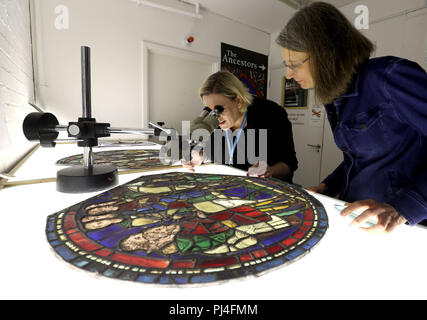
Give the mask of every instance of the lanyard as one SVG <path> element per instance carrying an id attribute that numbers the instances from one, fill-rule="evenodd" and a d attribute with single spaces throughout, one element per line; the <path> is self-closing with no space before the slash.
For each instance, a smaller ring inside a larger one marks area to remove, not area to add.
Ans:
<path id="1" fill-rule="evenodd" d="M 245 115 L 241 125 L 238 133 L 234 142 L 233 146 L 231 148 L 230 138 L 228 132 L 230 131 L 228 130 L 225 131 L 227 143 L 229 154 L 229 165 L 232 165 L 233 161 L 233 156 L 238 142 L 241 134 L 246 123 L 247 119 L 247 113 L 245 113 Z"/>

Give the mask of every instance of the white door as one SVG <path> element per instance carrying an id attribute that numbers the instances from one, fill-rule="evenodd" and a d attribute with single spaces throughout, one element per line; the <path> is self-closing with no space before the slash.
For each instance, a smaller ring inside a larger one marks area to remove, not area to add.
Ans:
<path id="1" fill-rule="evenodd" d="M 298 168 L 294 175 L 293 182 L 305 187 L 318 185 L 327 175 L 333 171 L 340 162 L 342 158 L 341 153 L 335 145 L 323 105 L 316 105 L 313 90 L 309 90 L 308 108 L 303 109 L 291 108 L 287 108 L 288 117 L 292 124 L 293 136 L 298 164 Z M 270 79 L 269 98 L 282 106 L 282 82 L 285 72 L 284 67 L 278 67 L 270 70 Z"/>
<path id="2" fill-rule="evenodd" d="M 145 102 L 144 109 L 145 121 L 158 122 L 164 122 L 166 127 L 175 129 L 181 134 L 182 121 L 190 121 L 199 116 L 203 108 L 199 95 L 199 89 L 203 82 L 207 77 L 218 69 L 218 58 L 193 53 L 189 51 L 152 44 L 145 44 L 145 55 L 144 59 L 146 62 L 144 73 L 145 84 L 143 92 Z"/>

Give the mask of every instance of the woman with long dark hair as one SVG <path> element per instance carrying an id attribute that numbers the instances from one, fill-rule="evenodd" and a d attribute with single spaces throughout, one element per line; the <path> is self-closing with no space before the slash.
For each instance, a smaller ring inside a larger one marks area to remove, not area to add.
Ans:
<path id="1" fill-rule="evenodd" d="M 374 47 L 372 43 L 352 25 L 338 9 L 327 3 L 315 2 L 298 11 L 291 19 L 277 38 L 286 67 L 286 76 L 295 80 L 305 89 L 314 88 L 316 99 L 325 106 L 336 144 L 343 151 L 344 161 L 319 186 L 308 188 L 313 191 L 335 196 L 350 203 L 340 214 L 347 216 L 356 209 L 365 210 L 351 223 L 358 226 L 371 217 L 378 217 L 378 223 L 368 230 L 390 232 L 399 225 L 405 223 L 412 225 L 427 222 L 427 74 L 417 63 L 404 59 L 390 56 L 369 59 Z"/>

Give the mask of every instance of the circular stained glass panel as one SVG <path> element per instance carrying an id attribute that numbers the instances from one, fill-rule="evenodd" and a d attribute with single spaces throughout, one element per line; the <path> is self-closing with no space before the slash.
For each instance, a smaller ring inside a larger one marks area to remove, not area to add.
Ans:
<path id="1" fill-rule="evenodd" d="M 264 273 L 268 270 L 285 265 L 305 255 L 321 240 L 328 226 L 328 220 L 325 210 L 319 201 L 300 188 L 275 179 L 205 174 L 198 174 L 174 172 L 142 177 L 70 207 L 48 217 L 46 231 L 49 243 L 61 258 L 76 267 L 108 277 L 139 282 L 175 285 L 198 284 L 226 280 Z"/>

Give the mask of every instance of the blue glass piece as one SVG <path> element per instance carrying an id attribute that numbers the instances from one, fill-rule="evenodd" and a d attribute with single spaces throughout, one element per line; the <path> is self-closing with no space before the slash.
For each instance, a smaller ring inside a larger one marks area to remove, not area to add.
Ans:
<path id="1" fill-rule="evenodd" d="M 54 247 L 55 247 L 62 244 L 62 242 L 58 240 L 56 240 L 48 242 Z"/>
<path id="2" fill-rule="evenodd" d="M 159 280 L 159 283 L 162 284 L 169 284 L 171 283 L 169 277 L 165 276 L 161 276 Z"/>
<path id="3" fill-rule="evenodd" d="M 97 204 L 111 201 L 111 193 L 107 191 L 96 198 L 95 199 L 91 199 L 90 203 L 87 203 L 87 206 L 95 204 Z"/>
<path id="4" fill-rule="evenodd" d="M 50 232 L 54 231 L 54 225 L 55 221 L 53 220 L 49 220 L 48 223 L 47 227 L 47 231 Z"/>
<path id="5" fill-rule="evenodd" d="M 309 250 L 320 241 L 320 238 L 316 237 L 314 237 L 308 240 L 303 244 L 303 248 L 307 250 Z"/>
<path id="6" fill-rule="evenodd" d="M 259 200 L 270 198 L 272 197 L 272 195 L 264 192 L 260 192 L 257 196 L 256 194 L 256 199 Z"/>
<path id="7" fill-rule="evenodd" d="M 158 210 L 163 210 L 167 209 L 167 207 L 157 204 L 153 204 L 152 207 Z"/>
<path id="8" fill-rule="evenodd" d="M 261 243 L 266 246 L 268 246 L 280 241 L 284 239 L 288 236 L 295 232 L 296 228 L 297 227 L 292 227 L 294 228 L 289 229 L 277 234 L 275 234 L 272 236 L 268 238 L 262 240 Z"/>
<path id="9" fill-rule="evenodd" d="M 87 265 L 88 263 L 89 265 L 89 261 L 83 259 L 79 259 L 77 260 L 72 262 L 74 265 L 81 268 Z"/>
<path id="10" fill-rule="evenodd" d="M 115 278 L 119 275 L 121 271 L 117 270 L 108 269 L 104 271 L 103 274 L 104 275 L 108 277 Z"/>
<path id="11" fill-rule="evenodd" d="M 101 244 L 109 248 L 112 248 L 117 246 L 120 241 L 129 236 L 137 233 L 141 231 L 143 229 L 140 227 L 135 227 L 137 228 L 125 229 L 124 230 L 124 231 L 116 233 L 113 235 L 100 241 Z"/>
<path id="12" fill-rule="evenodd" d="M 179 277 L 179 276 L 175 278 L 175 283 L 178 284 L 186 284 L 188 281 L 188 277 Z"/>
<path id="13" fill-rule="evenodd" d="M 147 283 L 153 283 L 155 281 L 156 277 L 157 276 L 151 275 L 141 275 L 135 280 L 137 281 Z"/>
<path id="14" fill-rule="evenodd" d="M 124 230 L 124 228 L 118 225 L 112 225 L 110 226 L 98 231 L 93 231 L 88 233 L 87 235 L 92 239 L 97 241 L 107 237 L 117 232 Z"/>
<path id="15" fill-rule="evenodd" d="M 134 281 L 135 279 L 135 275 L 136 277 L 135 273 L 131 272 L 123 272 L 125 273 L 121 274 L 119 278 L 123 280 Z"/>
<path id="16" fill-rule="evenodd" d="M 288 260 L 292 260 L 296 258 L 305 252 L 301 249 L 297 249 L 285 256 Z"/>
<path id="17" fill-rule="evenodd" d="M 67 246 L 62 245 L 55 248 L 55 250 L 64 260 L 69 261 L 74 259 L 78 256 L 75 254 L 66 247 Z"/>
<path id="18" fill-rule="evenodd" d="M 48 232 L 47 235 L 47 237 L 49 241 L 53 240 L 57 240 L 57 236 L 56 236 L 55 232 Z"/>
<path id="19" fill-rule="evenodd" d="M 176 195 L 175 197 L 170 197 L 161 199 L 159 200 L 167 203 L 175 202 L 177 200 L 178 196 Z"/>
<path id="20" fill-rule="evenodd" d="M 216 280 L 216 276 L 213 274 L 209 275 L 207 275 L 195 276 L 191 278 L 191 282 L 194 283 L 200 283 L 211 282 Z"/>
<path id="21" fill-rule="evenodd" d="M 135 254 L 140 256 L 144 256 L 144 257 L 148 256 L 146 252 L 144 251 L 133 251 L 132 254 Z"/>
<path id="22" fill-rule="evenodd" d="M 188 192 L 185 194 L 189 197 L 200 197 L 204 195 L 205 194 L 201 191 L 190 191 L 192 192 Z"/>
<path id="23" fill-rule="evenodd" d="M 247 191 L 245 187 L 238 187 L 231 189 L 223 190 L 222 193 L 228 196 L 233 196 L 244 197 L 247 195 Z"/>

